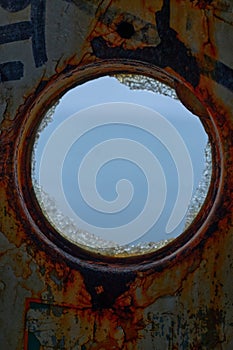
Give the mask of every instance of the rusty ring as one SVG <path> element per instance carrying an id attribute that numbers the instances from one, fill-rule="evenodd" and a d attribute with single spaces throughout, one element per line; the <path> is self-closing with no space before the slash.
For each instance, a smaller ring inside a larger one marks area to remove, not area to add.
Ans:
<path id="1" fill-rule="evenodd" d="M 16 139 L 14 156 L 15 160 L 14 181 L 21 213 L 28 225 L 30 238 L 42 247 L 51 253 L 51 248 L 64 259 L 73 266 L 85 264 L 92 267 L 96 264 L 105 268 L 120 268 L 124 266 L 124 270 L 146 269 L 156 266 L 160 269 L 184 253 L 188 253 L 198 245 L 206 234 L 209 225 L 214 214 L 221 181 L 221 168 L 214 165 L 221 160 L 221 149 L 217 129 L 211 116 L 202 122 L 211 140 L 213 160 L 213 169 L 211 185 L 206 199 L 196 218 L 190 226 L 172 242 L 157 251 L 136 256 L 123 257 L 111 257 L 93 253 L 74 244 L 62 237 L 46 219 L 36 199 L 31 178 L 31 154 L 38 125 L 49 108 L 71 88 L 87 81 L 107 74 L 126 73 L 142 74 L 150 76 L 174 87 L 177 84 L 185 84 L 170 76 L 167 72 L 147 64 L 128 61 L 114 60 L 110 62 L 104 60 L 96 64 L 90 64 L 80 68 L 70 66 L 64 71 L 48 81 L 42 81 L 36 92 L 30 95 L 23 107 L 19 116 L 20 121 Z M 195 95 L 190 86 L 186 87 Z M 192 239 L 192 246 L 188 245 Z"/>

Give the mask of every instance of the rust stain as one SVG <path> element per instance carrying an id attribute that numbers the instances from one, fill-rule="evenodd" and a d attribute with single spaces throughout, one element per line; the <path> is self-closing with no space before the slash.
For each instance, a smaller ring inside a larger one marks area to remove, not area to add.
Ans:
<path id="1" fill-rule="evenodd" d="M 207 9 L 212 7 L 211 5 L 215 2 L 212 0 L 190 0 L 190 1 L 193 5 L 194 6 L 199 8 L 200 9 Z"/>
<path id="2" fill-rule="evenodd" d="M 229 57 L 221 62 L 219 49 L 216 40 L 215 10 L 229 11 L 229 2 L 204 1 L 200 0 L 186 1 L 141 1 L 127 2 L 120 0 L 116 1 L 99 2 L 95 18 L 90 17 L 87 36 L 79 40 L 80 53 L 75 52 L 78 43 L 72 44 L 75 48 L 66 58 L 61 54 L 54 64 L 48 60 L 39 75 L 34 71 L 33 81 L 22 82 L 23 100 L 15 98 L 9 83 L 3 84 L 7 103 L 1 124 L 0 153 L 0 219 L 1 243 L 0 266 L 0 296 L 11 315 L 12 328 L 3 325 L 7 340 L 8 348 L 22 348 L 23 337 L 26 350 L 29 343 L 53 349 L 110 350 L 157 349 L 158 344 L 165 349 L 227 349 L 228 344 L 232 344 L 233 324 L 232 305 L 233 287 L 231 280 L 233 265 L 232 257 L 233 209 L 233 124 L 232 115 L 233 67 L 226 63 L 230 61 Z M 41 115 L 69 88 L 90 78 L 112 72 L 111 64 L 116 71 L 145 72 L 149 75 L 168 76 L 185 106 L 200 116 L 210 136 L 213 147 L 213 183 L 206 204 L 189 231 L 173 244 L 155 254 L 129 259 L 103 258 L 97 255 L 92 255 L 62 239 L 44 219 L 38 205 L 33 197 L 30 176 L 30 152 L 33 142 L 33 137 Z M 88 7 L 98 2 L 83 1 L 67 1 L 70 6 L 79 6 L 86 16 Z M 16 110 L 15 114 L 9 116 L 9 110 Z M 64 19 L 64 12 L 61 17 L 61 27 Z M 196 32 L 199 24 L 201 35 Z M 221 19 L 223 28 L 226 23 Z M 227 31 L 230 25 L 228 20 Z"/>

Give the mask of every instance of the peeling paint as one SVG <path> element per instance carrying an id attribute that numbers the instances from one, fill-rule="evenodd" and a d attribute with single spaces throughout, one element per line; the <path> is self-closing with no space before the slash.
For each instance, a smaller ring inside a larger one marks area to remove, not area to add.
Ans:
<path id="1" fill-rule="evenodd" d="M 172 0 L 146 1 L 142 0 L 128 1 L 53 0 L 33 1 L 0 1 L 1 39 L 0 81 L 1 86 L 0 147 L 0 348 L 22 350 L 60 349 L 103 350 L 203 349 L 230 350 L 233 346 L 233 286 L 232 281 L 233 259 L 233 202 L 233 126 L 232 111 L 233 107 L 232 14 L 232 1 Z M 200 116 L 212 142 L 213 166 L 213 181 L 204 208 L 188 231 L 172 243 L 155 253 L 130 259 L 99 256 L 74 247 L 59 236 L 43 217 L 38 206 L 34 200 L 30 178 L 30 152 L 36 127 L 46 109 L 74 85 L 104 74 L 113 74 L 118 72 L 142 73 L 153 76 L 175 87 L 185 106 Z"/>

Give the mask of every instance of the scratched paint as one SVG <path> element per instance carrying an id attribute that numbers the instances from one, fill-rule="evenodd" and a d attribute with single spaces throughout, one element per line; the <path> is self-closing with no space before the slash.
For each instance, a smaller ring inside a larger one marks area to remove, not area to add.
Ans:
<path id="1" fill-rule="evenodd" d="M 233 260 L 232 217 L 233 169 L 233 123 L 232 2 L 224 1 L 139 0 L 126 2 L 122 0 L 112 1 L 65 0 L 37 1 L 32 0 L 10 1 L 0 0 L 1 59 L 0 64 L 1 82 L 0 195 L 0 301 L 0 349 L 107 349 L 141 350 L 148 349 L 217 349 L 230 350 L 233 346 L 233 289 L 232 278 Z M 156 253 L 138 258 L 123 259 L 105 258 L 77 249 L 60 239 L 44 219 L 33 198 L 30 179 L 30 151 L 33 144 L 33 135 L 40 119 L 48 107 L 67 90 L 76 84 L 100 75 L 125 71 L 151 75 L 176 87 L 180 98 L 188 108 L 198 111 L 212 143 L 213 163 L 213 182 L 205 206 L 190 229 L 176 241 Z"/>

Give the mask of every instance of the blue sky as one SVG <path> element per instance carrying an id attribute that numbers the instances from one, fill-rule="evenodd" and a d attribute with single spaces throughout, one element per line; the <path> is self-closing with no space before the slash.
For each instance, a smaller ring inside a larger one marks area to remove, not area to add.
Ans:
<path id="1" fill-rule="evenodd" d="M 107 162 L 100 169 L 96 177 L 96 187 L 101 197 L 106 201 L 113 201 L 117 198 L 116 183 L 122 179 L 126 179 L 131 183 L 133 190 L 132 199 L 125 208 L 116 213 L 105 214 L 86 204 L 78 187 L 77 174 L 79 167 L 86 155 L 97 143 L 116 138 L 134 140 L 142 144 L 154 153 L 162 167 L 166 177 L 167 191 L 167 197 L 164 209 L 156 223 L 141 237 L 139 241 L 158 241 L 166 238 L 175 237 L 183 231 L 184 219 L 175 230 L 168 235 L 165 231 L 165 227 L 175 202 L 177 194 L 177 188 L 178 184 L 176 167 L 171 156 L 164 145 L 145 130 L 129 125 L 122 125 L 118 124 L 105 125 L 91 130 L 71 144 L 63 163 L 62 178 L 64 191 L 66 199 L 73 211 L 85 221 L 89 222 L 97 228 L 94 233 L 98 234 L 98 227 L 111 228 L 126 224 L 139 214 L 145 205 L 147 194 L 147 178 L 140 167 L 125 159 L 118 158 Z M 57 107 L 53 120 L 41 134 L 36 153 L 36 176 L 43 187 L 54 197 L 58 191 L 55 187 L 54 174 L 53 168 L 47 169 L 46 184 L 39 177 L 39 169 L 45 145 L 51 136 L 65 120 L 79 111 L 92 106 L 114 102 L 122 102 L 142 105 L 158 112 L 172 123 L 182 137 L 191 156 L 194 173 L 194 192 L 200 180 L 204 166 L 204 151 L 207 141 L 207 136 L 199 119 L 187 110 L 180 102 L 169 97 L 147 91 L 132 90 L 118 82 L 115 78 L 104 77 L 86 83 L 75 88 L 66 93 Z M 86 173 L 87 183 L 83 185 L 89 197 L 93 194 L 89 181 L 92 170 Z M 59 158 L 59 147 L 54 147 L 54 159 Z M 63 135 L 59 140 L 61 147 L 65 137 L 69 139 L 69 135 Z M 67 214 L 65 207 L 61 201 L 58 205 Z M 154 208 L 153 204 L 150 208 L 152 216 Z M 160 201 L 159 197 L 154 199 L 156 204 L 156 200 Z M 113 238 L 110 233 L 109 240 Z M 125 113 L 119 109 L 119 113 Z M 88 230 L 84 225 L 83 229 Z"/>

